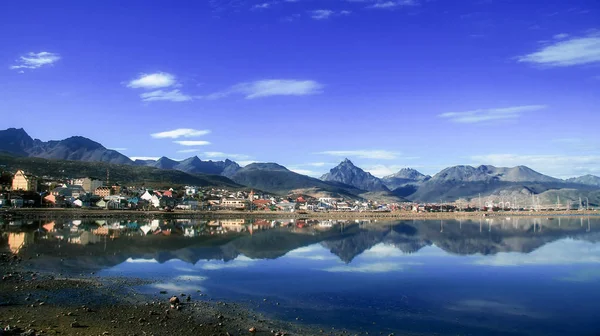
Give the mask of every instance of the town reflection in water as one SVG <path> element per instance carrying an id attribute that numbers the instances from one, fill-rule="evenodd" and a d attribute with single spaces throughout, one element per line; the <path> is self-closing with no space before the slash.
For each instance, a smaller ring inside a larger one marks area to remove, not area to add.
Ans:
<path id="1" fill-rule="evenodd" d="M 77 274 L 90 272 L 100 276 L 120 276 L 152 279 L 153 283 L 139 289 L 151 295 L 164 291 L 176 293 L 201 291 L 214 299 L 243 302 L 274 317 L 318 325 L 369 332 L 429 334 L 542 335 L 566 335 L 593 334 L 600 330 L 600 323 L 593 314 L 600 299 L 600 217 L 482 218 L 463 220 L 408 220 L 384 222 L 371 221 L 230 219 L 74 220 L 3 222 L 0 247 L 22 256 L 28 266 L 40 270 Z"/>

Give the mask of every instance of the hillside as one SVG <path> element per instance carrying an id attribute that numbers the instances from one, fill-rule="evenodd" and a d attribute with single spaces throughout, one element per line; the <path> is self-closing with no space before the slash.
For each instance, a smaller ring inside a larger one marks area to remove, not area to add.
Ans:
<path id="1" fill-rule="evenodd" d="M 338 196 L 354 198 L 359 198 L 355 195 L 364 192 L 353 187 L 339 183 L 331 183 L 320 180 L 293 172 L 282 166 L 275 163 L 252 163 L 240 169 L 232 176 L 232 180 L 237 183 L 245 185 L 249 187 L 280 194 L 286 194 L 292 191 L 297 192 L 301 190 L 302 192 L 312 196 L 324 192 L 334 196 Z"/>
<path id="2" fill-rule="evenodd" d="M 8 128 L 10 129 L 0 131 L 0 151 L 17 155 L 50 159 L 83 161 L 90 162 L 96 161 L 119 164 L 132 164 L 133 162 L 126 156 L 114 150 L 108 149 L 96 142 L 84 137 L 79 136 L 75 136 L 62 140 L 44 142 L 37 139 L 33 140 L 23 129 Z"/>
<path id="3" fill-rule="evenodd" d="M 167 185 L 172 184 L 185 184 L 201 186 L 221 186 L 233 188 L 237 188 L 242 187 L 224 176 L 196 174 L 190 174 L 174 170 L 164 170 L 151 167 L 144 167 L 128 165 L 120 165 L 101 162 L 90 162 L 59 160 L 36 158 L 21 157 L 4 154 L 0 154 L 0 165 L 4 169 L 15 172 L 18 169 L 22 169 L 35 175 L 42 176 L 50 176 L 55 178 L 82 177 L 88 176 L 105 179 L 107 170 L 110 170 L 110 180 L 118 183 L 139 184 L 143 183 L 148 184 Z"/>

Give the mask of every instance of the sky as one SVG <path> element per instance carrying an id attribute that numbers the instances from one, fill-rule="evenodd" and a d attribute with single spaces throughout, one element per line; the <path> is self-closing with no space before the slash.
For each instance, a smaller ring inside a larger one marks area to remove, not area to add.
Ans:
<path id="1" fill-rule="evenodd" d="M 548 175 L 563 178 L 588 174 L 600 174 L 600 44 L 600 3 L 594 0 L 550 1 L 475 0 L 326 0 L 94 1 L 68 1 L 54 2 L 33 0 L 27 2 L 5 1 L 0 6 L 0 129 L 11 127 L 23 128 L 34 138 L 48 141 L 81 134 L 132 158 L 155 158 L 163 156 L 178 160 L 195 155 L 204 160 L 231 159 L 243 165 L 253 162 L 276 162 L 305 175 L 320 176 L 345 158 L 379 177 L 409 166 L 429 175 L 457 164 L 509 166 L 526 165 Z"/>

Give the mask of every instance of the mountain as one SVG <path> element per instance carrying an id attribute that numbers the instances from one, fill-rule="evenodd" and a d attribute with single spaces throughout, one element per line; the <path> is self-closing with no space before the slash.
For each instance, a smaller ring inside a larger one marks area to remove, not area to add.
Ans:
<path id="1" fill-rule="evenodd" d="M 391 190 L 394 190 L 409 185 L 413 186 L 417 186 L 431 178 L 431 176 L 425 175 L 414 169 L 410 168 L 403 168 L 395 174 L 393 174 L 386 176 L 381 179 L 384 184 Z"/>
<path id="2" fill-rule="evenodd" d="M 520 166 L 508 168 L 485 165 L 475 167 L 462 165 L 446 168 L 427 181 L 423 182 L 414 193 L 407 197 L 412 200 L 427 202 L 436 202 L 440 200 L 453 201 L 462 198 L 469 199 L 480 195 L 484 196 L 491 195 L 509 195 L 539 193 L 552 189 L 565 188 L 569 186 L 562 180 L 544 175 L 524 166 Z"/>
<path id="3" fill-rule="evenodd" d="M 145 165 L 161 169 L 174 169 L 179 163 L 179 162 L 168 158 L 163 156 L 156 161 L 149 160 L 149 162 Z"/>
<path id="4" fill-rule="evenodd" d="M 22 156 L 62 160 L 70 160 L 92 162 L 96 161 L 117 164 L 132 164 L 133 162 L 126 156 L 116 151 L 108 149 L 96 142 L 84 137 L 79 136 L 75 136 L 59 141 L 52 141 L 44 142 L 38 139 L 33 140 L 23 129 L 8 128 L 10 129 L 0 131 L 0 151 Z"/>
<path id="5" fill-rule="evenodd" d="M 315 197 L 329 195 L 341 196 L 353 198 L 359 198 L 355 196 L 363 192 L 351 186 L 336 182 L 328 182 L 293 172 L 289 170 L 285 167 L 275 163 L 252 163 L 238 170 L 231 178 L 235 182 L 249 187 L 271 192 L 283 194 L 292 193 L 304 193 Z"/>
<path id="6" fill-rule="evenodd" d="M 241 168 L 236 162 L 227 159 L 223 161 L 211 161 L 213 160 L 203 161 L 196 156 L 194 156 L 181 161 L 176 161 L 162 156 L 159 160 L 136 160 L 135 164 L 137 165 L 148 166 L 163 169 L 172 169 L 181 171 L 192 174 L 203 174 L 220 175 L 230 177 Z"/>
<path id="7" fill-rule="evenodd" d="M 115 182 L 138 185 L 143 184 L 147 186 L 167 187 L 176 184 L 182 184 L 202 186 L 214 186 L 236 188 L 243 187 L 223 176 L 199 174 L 189 174 L 182 171 L 159 169 L 153 167 L 111 164 L 104 162 L 88 162 L 80 161 L 48 159 L 17 156 L 0 153 L 0 166 L 4 166 L 8 171 L 15 171 L 19 168 L 38 176 L 49 176 L 59 179 L 86 176 L 106 176 L 106 171 L 110 170 L 111 182 Z"/>
<path id="8" fill-rule="evenodd" d="M 337 166 L 333 168 L 327 173 L 320 177 L 321 180 L 331 182 L 338 182 L 353 186 L 359 189 L 370 191 L 389 191 L 389 190 L 380 179 L 376 177 L 356 166 L 349 160 L 347 158 Z"/>
<path id="9" fill-rule="evenodd" d="M 583 176 L 567 179 L 566 181 L 570 183 L 582 184 L 585 185 L 596 186 L 600 187 L 600 177 L 588 174 Z"/>
<path id="10" fill-rule="evenodd" d="M 476 167 L 460 165 L 447 168 L 441 171 L 432 177 L 430 181 L 435 182 L 462 181 L 460 182 L 492 182 L 496 181 L 509 182 L 548 182 L 559 183 L 563 181 L 537 172 L 525 166 L 518 166 L 509 168 L 505 167 L 496 167 L 489 165 L 483 165 Z"/>

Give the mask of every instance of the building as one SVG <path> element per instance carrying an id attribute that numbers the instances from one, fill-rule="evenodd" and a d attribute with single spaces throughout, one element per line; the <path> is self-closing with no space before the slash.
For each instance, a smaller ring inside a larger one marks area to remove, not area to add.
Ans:
<path id="1" fill-rule="evenodd" d="M 94 190 L 94 194 L 100 197 L 107 197 L 111 195 L 112 188 L 110 187 L 106 187 L 102 186 L 104 187 L 99 187 Z"/>
<path id="2" fill-rule="evenodd" d="M 25 173 L 23 170 L 18 170 L 13 178 L 12 185 L 12 190 L 17 191 L 17 190 L 28 191 L 33 191 L 37 192 L 38 188 L 37 187 L 38 182 L 36 177 L 30 174 Z"/>
<path id="3" fill-rule="evenodd" d="M 224 208 L 243 210 L 246 208 L 246 200 L 242 199 L 233 199 L 229 198 L 227 199 L 223 199 L 220 205 Z"/>
<path id="4" fill-rule="evenodd" d="M 78 185 L 82 187 L 86 193 L 90 193 L 94 192 L 97 188 L 103 186 L 103 181 L 87 177 L 85 178 L 81 178 L 72 180 L 72 184 L 74 185 Z"/>

